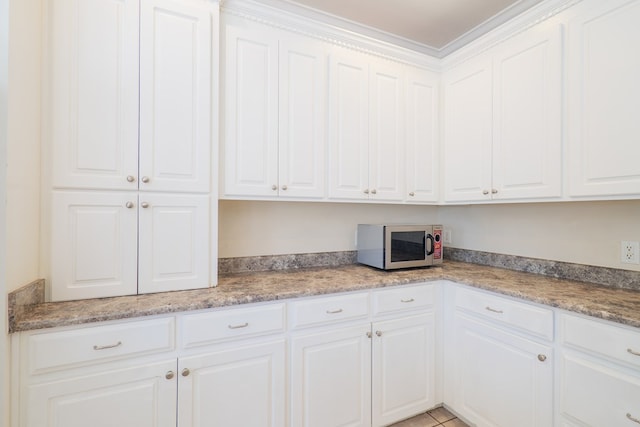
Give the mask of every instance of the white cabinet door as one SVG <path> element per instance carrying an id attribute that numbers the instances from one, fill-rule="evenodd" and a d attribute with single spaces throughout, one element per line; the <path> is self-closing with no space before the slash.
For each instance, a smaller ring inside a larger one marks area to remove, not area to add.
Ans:
<path id="1" fill-rule="evenodd" d="M 368 199 L 369 159 L 368 149 L 369 141 L 369 129 L 368 120 L 369 108 L 368 85 L 369 65 L 366 57 L 353 51 L 337 49 L 330 57 L 329 94 L 329 197 L 337 199 L 352 199 L 357 200 Z"/>
<path id="2" fill-rule="evenodd" d="M 134 366 L 124 369 L 116 369 L 33 385 L 27 387 L 28 401 L 24 404 L 27 409 L 23 413 L 25 427 L 165 427 L 175 427 L 177 390 L 176 377 L 166 373 L 175 371 L 176 363 L 175 359 L 168 361 Z"/>
<path id="3" fill-rule="evenodd" d="M 360 325 L 342 328 L 334 328 L 321 332 L 295 336 L 291 339 L 291 425 L 300 427 L 357 426 L 371 426 L 371 351 L 370 322 Z"/>
<path id="4" fill-rule="evenodd" d="M 285 340 L 277 340 L 265 343 L 237 342 L 233 347 L 203 355 L 181 358 L 179 362 L 178 413 L 178 427 L 238 426 L 249 427 L 277 427 L 286 425 Z"/>
<path id="5" fill-rule="evenodd" d="M 439 79 L 436 74 L 428 71 L 407 66 L 406 93 L 406 128 L 405 132 L 406 152 L 406 177 L 405 198 L 406 202 L 437 202 L 438 198 L 439 157 L 438 150 L 439 90 Z"/>
<path id="6" fill-rule="evenodd" d="M 399 201 L 403 199 L 404 193 L 405 167 L 405 113 L 404 94 L 405 84 L 404 67 L 399 64 L 380 60 L 370 62 L 369 89 L 369 176 L 367 189 L 371 200 Z"/>
<path id="7" fill-rule="evenodd" d="M 277 196 L 278 184 L 278 38 L 275 32 L 255 27 L 247 28 L 227 24 L 224 31 L 224 45 L 225 71 L 223 79 L 224 100 L 223 119 L 224 126 L 223 157 L 224 183 L 222 195 Z"/>
<path id="8" fill-rule="evenodd" d="M 570 196 L 627 196 L 640 194 L 640 146 L 638 139 L 640 124 L 636 112 L 640 111 L 640 86 L 637 79 L 640 74 L 640 56 L 635 54 L 640 44 L 640 1 L 616 0 L 602 2 L 569 22 L 567 58 L 568 94 L 569 188 Z"/>
<path id="9" fill-rule="evenodd" d="M 423 412 L 436 405 L 435 396 L 435 315 L 432 313 L 393 320 L 373 323 L 372 370 L 373 383 L 372 392 L 372 423 L 373 427 L 384 426 Z"/>
<path id="10" fill-rule="evenodd" d="M 52 198 L 51 289 L 51 296 L 53 301 L 135 294 L 137 277 L 137 193 L 114 193 L 55 191 Z"/>
<path id="11" fill-rule="evenodd" d="M 210 187 L 211 111 L 211 98 L 212 12 L 208 2 L 193 0 L 141 0 L 140 47 L 140 189 L 156 191 L 185 191 L 208 192 Z"/>
<path id="12" fill-rule="evenodd" d="M 147 293 L 208 287 L 210 283 L 209 265 L 210 261 L 210 203 L 209 196 L 147 193 L 140 193 L 139 210 L 139 251 L 138 294 Z"/>
<path id="13" fill-rule="evenodd" d="M 454 330 L 455 342 L 451 356 L 454 362 L 452 383 L 454 402 L 447 402 L 462 415 L 482 426 L 501 427 L 519 426 L 526 427 L 547 427 L 553 425 L 553 358 L 551 345 L 544 345 L 494 327 L 456 312 Z"/>
<path id="14" fill-rule="evenodd" d="M 54 187 L 129 189 L 137 189 L 137 183 L 128 181 L 126 176 L 137 177 L 138 123 L 138 28 L 139 12 L 137 0 L 62 0 L 48 2 L 48 18 L 49 33 L 47 49 L 48 66 L 47 83 L 49 90 L 46 107 L 48 121 L 45 125 L 45 140 L 52 151 L 52 183 Z"/>
<path id="15" fill-rule="evenodd" d="M 445 72 L 444 77 L 444 180 L 445 202 L 490 200 L 491 196 L 491 155 L 492 133 L 491 121 L 492 113 L 491 85 L 492 81 L 491 62 L 490 57 L 479 61 L 465 63 L 451 70 Z"/>
<path id="16" fill-rule="evenodd" d="M 562 56 L 560 27 L 552 29 L 546 27 L 540 28 L 536 27 L 511 39 L 498 47 L 493 57 L 493 142 L 492 183 L 493 199 L 560 197 L 562 188 Z"/>
<path id="17" fill-rule="evenodd" d="M 278 183 L 279 187 L 278 193 L 280 197 L 321 198 L 325 196 L 325 124 L 327 67 L 327 49 L 324 45 L 308 40 L 300 40 L 289 35 L 280 41 L 279 62 L 279 139 L 278 143 L 279 159 L 278 165 L 279 175 Z"/>

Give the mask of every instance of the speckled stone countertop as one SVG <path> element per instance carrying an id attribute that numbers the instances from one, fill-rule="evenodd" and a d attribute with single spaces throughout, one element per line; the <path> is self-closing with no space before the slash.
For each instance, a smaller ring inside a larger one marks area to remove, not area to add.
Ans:
<path id="1" fill-rule="evenodd" d="M 251 303 L 369 289 L 445 279 L 529 301 L 588 315 L 640 328 L 640 291 L 621 289 L 581 282 L 552 278 L 547 276 L 461 262 L 447 261 L 440 267 L 385 272 L 354 264 L 342 266 L 220 275 L 217 288 L 75 301 L 33 304 L 16 310 L 9 320 L 10 332 L 14 332 L 170 313 L 174 313 Z"/>

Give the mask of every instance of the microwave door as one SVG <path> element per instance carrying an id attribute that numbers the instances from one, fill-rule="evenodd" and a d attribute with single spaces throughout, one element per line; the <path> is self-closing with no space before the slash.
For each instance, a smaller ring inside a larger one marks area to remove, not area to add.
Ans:
<path id="1" fill-rule="evenodd" d="M 414 230 L 391 230 L 388 234 L 387 246 L 388 250 L 385 251 L 386 261 L 387 268 L 401 268 L 421 266 L 426 266 L 427 252 L 433 250 L 433 237 L 429 240 L 430 233 L 426 233 L 425 230 Z"/>

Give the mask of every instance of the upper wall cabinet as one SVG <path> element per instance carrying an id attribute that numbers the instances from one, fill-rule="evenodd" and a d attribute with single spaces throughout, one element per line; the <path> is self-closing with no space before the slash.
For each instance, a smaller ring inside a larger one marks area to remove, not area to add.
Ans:
<path id="1" fill-rule="evenodd" d="M 640 1 L 616 0 L 598 3 L 569 22 L 568 41 L 568 92 L 569 190 L 571 197 L 640 195 L 640 120 L 638 114 L 640 110 L 640 85 L 637 80 L 640 73 L 640 57 L 637 53 L 640 42 Z"/>
<path id="2" fill-rule="evenodd" d="M 61 0 L 49 2 L 50 23 L 49 52 L 49 144 L 52 155 L 52 183 L 55 188 L 140 189 L 152 191 L 186 191 L 207 192 L 210 186 L 211 108 L 211 6 L 206 1 L 144 0 Z"/>
<path id="3" fill-rule="evenodd" d="M 489 52 L 444 73 L 444 185 L 446 202 L 528 199 L 544 199 L 560 197 L 562 190 L 562 118 L 561 114 L 562 98 L 562 48 L 560 27 L 539 25 L 503 43 Z"/>
<path id="4" fill-rule="evenodd" d="M 294 35 L 252 24 L 248 26 L 228 24 L 224 28 L 224 67 L 223 86 L 225 107 L 223 112 L 224 136 L 222 161 L 223 181 L 221 191 L 222 197 L 280 197 L 321 198 L 325 196 L 324 177 L 324 115 L 327 48 L 314 40 L 302 40 Z"/>

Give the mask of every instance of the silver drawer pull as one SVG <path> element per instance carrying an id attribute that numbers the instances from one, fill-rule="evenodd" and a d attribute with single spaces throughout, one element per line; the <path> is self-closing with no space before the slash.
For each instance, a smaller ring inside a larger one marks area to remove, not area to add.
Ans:
<path id="1" fill-rule="evenodd" d="M 626 416 L 628 419 L 639 424 L 640 424 L 640 419 L 634 417 L 629 413 L 627 413 Z"/>
<path id="2" fill-rule="evenodd" d="M 228 325 L 228 328 L 231 329 L 239 329 L 247 327 L 249 325 L 248 322 L 246 322 L 242 324 L 232 325 Z"/>
<path id="3" fill-rule="evenodd" d="M 634 351 L 633 349 L 629 348 L 627 350 L 628 354 L 629 353 L 636 356 L 640 356 L 640 352 Z"/>
<path id="4" fill-rule="evenodd" d="M 495 313 L 501 314 L 504 312 L 501 310 L 494 309 L 489 306 L 487 306 L 484 308 L 488 311 Z"/>
<path id="5" fill-rule="evenodd" d="M 412 298 L 408 298 L 410 299 L 401 299 L 401 302 L 404 303 L 410 303 L 416 301 Z"/>
<path id="6" fill-rule="evenodd" d="M 340 308 L 341 309 L 331 310 L 327 310 L 326 313 L 329 314 L 335 314 L 340 313 L 344 310 Z"/>
<path id="7" fill-rule="evenodd" d="M 97 351 L 102 350 L 114 348 L 118 347 L 122 345 L 122 343 L 123 342 L 119 341 L 117 343 L 109 345 L 101 346 L 95 345 L 94 344 L 93 349 Z"/>

